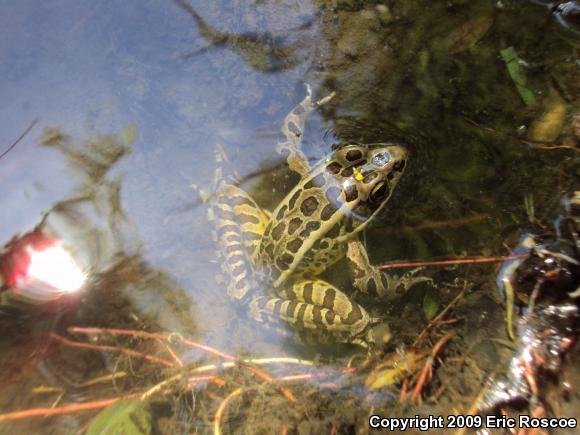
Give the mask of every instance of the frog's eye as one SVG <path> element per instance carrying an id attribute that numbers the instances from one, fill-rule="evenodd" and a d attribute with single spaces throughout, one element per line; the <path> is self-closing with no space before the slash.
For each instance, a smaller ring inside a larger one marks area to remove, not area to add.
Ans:
<path id="1" fill-rule="evenodd" d="M 372 163 L 377 166 L 382 167 L 384 167 L 392 158 L 388 151 L 381 151 L 373 156 L 372 159 Z"/>
<path id="2" fill-rule="evenodd" d="M 370 194 L 370 199 L 371 201 L 376 203 L 381 201 L 386 197 L 388 196 L 389 192 L 389 187 L 386 181 L 381 181 L 374 187 Z"/>

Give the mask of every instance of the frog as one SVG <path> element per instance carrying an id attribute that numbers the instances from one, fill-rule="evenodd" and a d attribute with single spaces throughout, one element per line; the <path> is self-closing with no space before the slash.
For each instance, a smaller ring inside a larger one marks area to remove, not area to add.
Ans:
<path id="1" fill-rule="evenodd" d="M 313 165 L 302 150 L 302 137 L 307 116 L 334 97 L 333 92 L 320 100 L 313 100 L 311 87 L 306 84 L 306 96 L 284 119 L 281 140 L 275 149 L 286 158 L 289 169 L 301 177 L 298 182 L 272 211 L 263 208 L 240 186 L 234 176 L 224 176 L 224 155 L 220 146 L 216 152 L 217 165 L 214 183 L 215 195 L 209 210 L 209 218 L 214 224 L 213 234 L 221 255 L 221 267 L 228 296 L 246 311 L 258 323 L 282 331 L 293 330 L 299 338 L 323 342 L 347 343 L 367 348 L 375 347 L 389 326 L 382 318 L 373 316 L 350 295 L 319 276 L 346 256 L 352 268 L 355 291 L 372 296 L 383 297 L 396 290 L 400 291 L 430 279 L 409 274 L 398 277 L 384 273 L 371 263 L 359 236 L 384 209 L 407 166 L 408 152 L 404 145 L 393 142 L 362 144 L 347 144 L 339 147 Z"/>

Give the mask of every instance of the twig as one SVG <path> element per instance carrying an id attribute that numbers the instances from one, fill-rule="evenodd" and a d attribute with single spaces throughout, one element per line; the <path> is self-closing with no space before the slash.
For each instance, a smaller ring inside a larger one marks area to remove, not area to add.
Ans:
<path id="1" fill-rule="evenodd" d="M 479 128 L 489 132 L 497 133 L 497 130 L 496 130 L 492 128 L 483 126 L 479 124 L 473 120 L 467 117 L 468 116 L 463 116 L 464 120 L 473 125 Z"/>
<path id="2" fill-rule="evenodd" d="M 17 138 L 15 142 L 14 142 L 1 154 L 0 155 L 0 159 L 7 155 L 11 150 L 15 148 L 18 143 L 26 136 L 37 123 L 39 118 L 35 118 L 30 124 L 26 130 Z"/>
<path id="3" fill-rule="evenodd" d="M 222 358 L 235 363 L 241 367 L 244 368 L 268 383 L 274 385 L 273 378 L 261 370 L 235 358 L 234 356 L 227 354 L 209 346 L 189 340 L 174 334 L 151 333 L 142 331 L 124 330 L 118 329 L 71 327 L 67 329 L 72 333 L 80 333 L 92 335 L 96 334 L 98 335 L 105 334 L 120 335 L 149 338 L 154 339 L 160 339 L 170 343 L 174 341 L 189 347 L 200 349 L 218 356 Z M 292 393 L 286 388 L 282 386 L 276 386 L 279 392 L 291 402 L 295 402 L 296 400 Z"/>
<path id="4" fill-rule="evenodd" d="M 185 339 L 176 334 L 152 333 L 142 331 L 107 328 L 85 327 L 71 327 L 67 329 L 71 333 L 80 333 L 88 335 L 104 335 L 108 334 L 113 335 L 120 335 L 152 339 L 159 339 L 169 343 L 175 341 L 193 348 L 197 348 L 221 357 L 222 358 L 231 361 L 237 361 L 235 357 L 208 346 Z"/>
<path id="5" fill-rule="evenodd" d="M 145 392 L 141 395 L 141 400 L 145 400 L 159 391 L 165 386 L 180 379 L 183 375 L 180 373 L 178 374 L 166 379 L 152 387 Z"/>
<path id="6" fill-rule="evenodd" d="M 522 143 L 529 146 L 530 148 L 551 150 L 554 149 L 570 149 L 575 152 L 580 152 L 580 149 L 572 145 L 564 144 L 561 145 L 557 144 L 549 144 L 525 140 L 511 135 L 507 135 L 499 133 L 498 131 L 492 128 L 486 127 L 479 124 L 473 120 L 463 115 L 464 120 L 473 125 L 485 131 L 500 134 L 509 138 L 513 140 L 518 140 Z"/>
<path id="7" fill-rule="evenodd" d="M 260 384 L 255 386 L 245 387 L 241 387 L 235 390 L 226 397 L 220 404 L 218 408 L 214 417 L 214 435 L 221 435 L 221 422 L 223 414 L 226 408 L 231 401 L 235 398 L 247 392 L 261 388 Z"/>
<path id="8" fill-rule="evenodd" d="M 411 262 L 407 262 L 384 264 L 377 266 L 380 269 L 407 268 L 410 267 L 438 266 L 445 265 L 470 264 L 475 264 L 508 261 L 525 257 L 527 255 L 518 255 L 516 256 L 484 257 L 465 257 L 456 259 L 436 261 Z"/>
<path id="9" fill-rule="evenodd" d="M 225 359 L 235 362 L 241 367 L 244 368 L 268 383 L 274 385 L 274 381 L 271 376 L 259 369 L 241 361 L 230 355 L 226 354 L 211 347 L 179 337 L 175 340 L 189 347 L 198 348 L 217 355 Z M 296 400 L 292 393 L 286 388 L 282 386 L 277 386 L 278 391 L 291 402 L 295 402 Z M 166 339 L 169 339 L 167 335 Z"/>
<path id="10" fill-rule="evenodd" d="M 409 383 L 409 379 L 407 376 L 403 381 L 400 391 L 399 398 L 399 402 L 401 402 L 401 403 L 405 401 L 408 389 Z"/>
<path id="11" fill-rule="evenodd" d="M 182 361 L 177 355 L 172 348 L 170 344 L 161 340 L 156 340 L 159 342 L 164 345 L 167 351 L 175 361 L 180 367 L 184 367 L 184 363 Z"/>
<path id="12" fill-rule="evenodd" d="M 269 358 L 243 359 L 244 363 L 256 365 L 283 364 L 288 364 L 303 365 L 309 367 L 311 367 L 315 365 L 313 361 L 287 357 L 273 357 Z M 233 362 L 226 362 L 218 365 L 212 364 L 197 367 L 190 371 L 190 373 L 199 373 L 221 369 L 225 369 L 237 366 L 237 364 Z"/>
<path id="13" fill-rule="evenodd" d="M 427 359 L 417 382 L 411 396 L 412 400 L 416 400 L 419 396 L 426 380 L 431 377 L 432 373 L 432 365 L 437 355 L 441 349 L 456 333 L 452 331 L 444 335 L 435 345 L 432 350 L 430 355 Z"/>
<path id="14" fill-rule="evenodd" d="M 284 382 L 301 381 L 314 378 L 316 376 L 313 374 L 297 374 L 295 375 L 288 375 L 275 378 L 276 381 Z"/>
<path id="15" fill-rule="evenodd" d="M 213 375 L 208 375 L 204 376 L 193 376 L 188 378 L 188 387 L 192 387 L 195 383 L 204 381 L 211 382 L 222 388 L 226 386 L 226 382 L 221 378 L 217 376 Z"/>
<path id="16" fill-rule="evenodd" d="M 43 417 L 57 415 L 68 414 L 88 410 L 100 409 L 108 406 L 122 399 L 127 399 L 139 396 L 142 393 L 135 393 L 129 395 L 89 402 L 76 404 L 66 405 L 60 407 L 48 408 L 35 408 L 2 414 L 0 414 L 0 421 L 18 420 L 33 417 Z"/>
<path id="17" fill-rule="evenodd" d="M 572 145 L 562 144 L 563 145 L 554 144 L 536 143 L 524 140 L 521 140 L 521 142 L 527 145 L 531 148 L 540 149 L 550 150 L 557 149 L 569 149 L 575 152 L 580 152 L 580 149 Z"/>
<path id="18" fill-rule="evenodd" d="M 459 294 L 440 312 L 437 316 L 430 321 L 420 334 L 413 344 L 413 347 L 417 345 L 424 337 L 432 326 L 438 323 L 441 318 L 463 297 L 467 289 L 467 283 L 465 283 L 463 288 Z"/>
<path id="19" fill-rule="evenodd" d="M 173 363 L 171 362 L 154 356 L 129 349 L 105 345 L 99 345 L 77 342 L 67 339 L 54 333 L 50 333 L 49 336 L 54 339 L 70 347 L 81 348 L 102 351 L 109 351 L 125 353 L 131 356 L 143 358 L 144 359 L 168 367 L 174 367 Z"/>
<path id="20" fill-rule="evenodd" d="M 123 371 L 118 371 L 110 374 L 91 379 L 87 381 L 74 386 L 80 388 L 84 388 L 108 381 L 112 381 L 116 379 L 122 378 L 127 376 L 127 373 Z"/>

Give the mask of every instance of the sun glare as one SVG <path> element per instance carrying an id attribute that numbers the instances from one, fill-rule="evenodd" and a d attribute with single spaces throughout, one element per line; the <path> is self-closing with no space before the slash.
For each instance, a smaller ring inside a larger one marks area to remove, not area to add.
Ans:
<path id="1" fill-rule="evenodd" d="M 66 250 L 60 246 L 52 246 L 45 249 L 38 251 L 29 248 L 30 262 L 27 274 L 29 278 L 34 278 L 39 281 L 43 282 L 65 293 L 72 293 L 77 291 L 82 287 L 86 280 L 86 276 L 80 269 Z"/>

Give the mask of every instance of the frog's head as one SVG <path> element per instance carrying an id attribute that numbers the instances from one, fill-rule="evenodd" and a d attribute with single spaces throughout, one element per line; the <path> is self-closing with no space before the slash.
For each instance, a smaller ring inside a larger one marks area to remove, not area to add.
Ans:
<path id="1" fill-rule="evenodd" d="M 342 210 L 357 221 L 362 222 L 369 221 L 377 215 L 387 202 L 404 171 L 407 159 L 407 151 L 402 145 L 389 143 L 381 143 L 368 145 L 348 145 L 335 151 L 326 166 L 327 176 L 331 176 L 338 184 L 342 190 L 341 200 Z"/>

